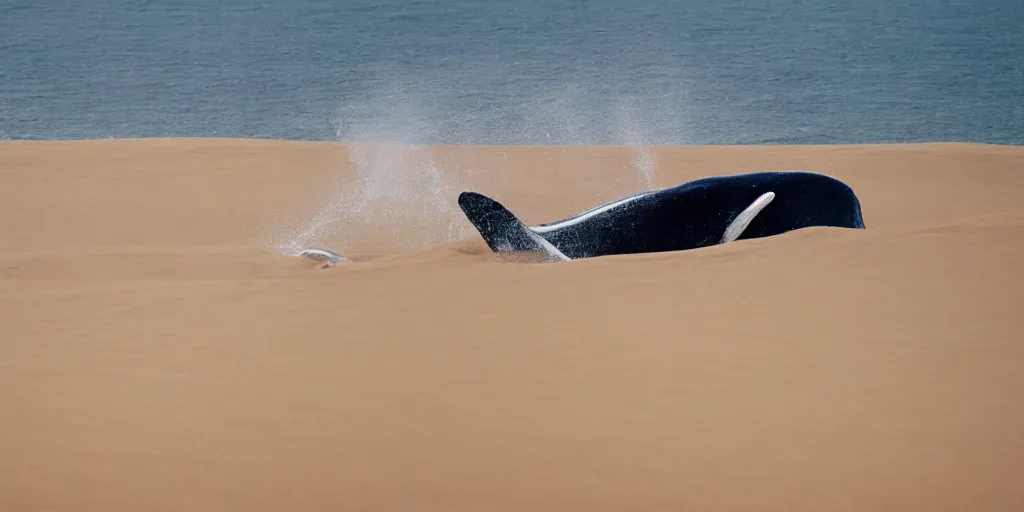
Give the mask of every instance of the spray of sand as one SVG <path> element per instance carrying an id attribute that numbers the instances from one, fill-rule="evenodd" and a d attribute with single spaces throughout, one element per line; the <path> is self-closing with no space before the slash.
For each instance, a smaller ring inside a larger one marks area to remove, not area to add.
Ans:
<path id="1" fill-rule="evenodd" d="M 338 113 L 337 139 L 350 145 L 350 163 L 355 172 L 354 179 L 340 179 L 330 185 L 326 198 L 314 214 L 280 236 L 274 244 L 282 253 L 294 254 L 305 248 L 322 247 L 330 241 L 333 250 L 343 253 L 369 252 L 378 253 L 410 250 L 428 245 L 464 239 L 474 234 L 457 207 L 457 195 L 469 185 L 453 170 L 439 166 L 427 144 L 450 142 L 455 135 L 446 138 L 444 134 L 453 130 L 452 119 L 459 119 L 471 128 L 473 115 L 428 107 L 429 98 L 393 87 L 360 103 L 344 105 Z M 624 168 L 596 171 L 621 173 L 622 195 L 654 189 L 657 161 L 649 145 L 654 138 L 651 132 L 650 107 L 628 98 L 610 102 L 588 95 L 586 87 L 567 85 L 529 104 L 522 105 L 508 117 L 522 121 L 505 134 L 517 141 L 556 141 L 560 144 L 583 144 L 606 143 L 631 146 L 632 162 Z"/>

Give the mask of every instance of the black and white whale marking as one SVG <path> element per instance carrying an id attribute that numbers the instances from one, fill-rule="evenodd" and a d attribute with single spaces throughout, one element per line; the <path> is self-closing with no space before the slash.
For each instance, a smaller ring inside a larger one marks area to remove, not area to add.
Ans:
<path id="1" fill-rule="evenodd" d="M 781 171 L 703 178 L 665 189 L 641 193 L 614 201 L 562 220 L 528 227 L 509 210 L 493 199 L 475 192 L 463 192 L 458 199 L 460 207 L 493 252 L 541 252 L 553 261 L 622 254 L 687 250 L 738 240 L 771 236 L 810 226 L 826 226 L 865 229 L 859 199 L 848 185 L 834 178 L 821 174 L 798 171 Z"/>

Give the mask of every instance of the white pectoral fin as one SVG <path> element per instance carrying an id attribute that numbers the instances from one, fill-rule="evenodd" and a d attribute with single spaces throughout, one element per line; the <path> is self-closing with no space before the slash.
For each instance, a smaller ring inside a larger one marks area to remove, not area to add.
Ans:
<path id="1" fill-rule="evenodd" d="M 740 236 L 759 213 L 775 198 L 775 192 L 767 192 L 759 197 L 735 218 L 726 229 L 720 243 L 725 243 L 734 241 Z"/>
<path id="2" fill-rule="evenodd" d="M 320 249 L 306 249 L 297 254 L 301 257 L 316 261 L 322 262 L 326 266 L 333 266 L 340 262 L 345 261 L 345 258 L 338 254 L 331 251 Z"/>

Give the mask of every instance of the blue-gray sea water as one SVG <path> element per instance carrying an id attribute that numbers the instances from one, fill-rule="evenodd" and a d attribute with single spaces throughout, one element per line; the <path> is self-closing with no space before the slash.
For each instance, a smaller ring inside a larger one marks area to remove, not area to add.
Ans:
<path id="1" fill-rule="evenodd" d="M 262 137 L 311 140 L 374 139 L 413 143 L 496 144 L 633 144 L 838 143 L 952 141 L 1024 144 L 1024 0 L 409 0 L 263 0 L 0 0 L 0 139 L 40 139 L 176 136 Z"/>

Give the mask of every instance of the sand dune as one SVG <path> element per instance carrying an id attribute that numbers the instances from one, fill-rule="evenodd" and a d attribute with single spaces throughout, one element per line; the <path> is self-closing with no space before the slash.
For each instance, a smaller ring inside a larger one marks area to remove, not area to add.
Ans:
<path id="1" fill-rule="evenodd" d="M 239 510 L 806 510 L 1024 510 L 1024 307 L 1024 148 L 958 144 L 802 147 L 384 147 L 252 140 L 155 139 L 0 143 L 0 339 L 0 511 Z M 847 181 L 861 197 L 867 231 L 816 228 L 688 252 L 610 257 L 546 265 L 502 262 L 491 255 L 454 206 L 458 191 L 472 188 L 496 197 L 530 223 L 552 220 L 652 185 L 667 186 L 698 177 L 770 169 L 806 169 Z M 336 249 L 355 261 L 320 271 L 283 252 L 302 244 Z M 636 170 L 653 161 L 654 175 Z"/>

